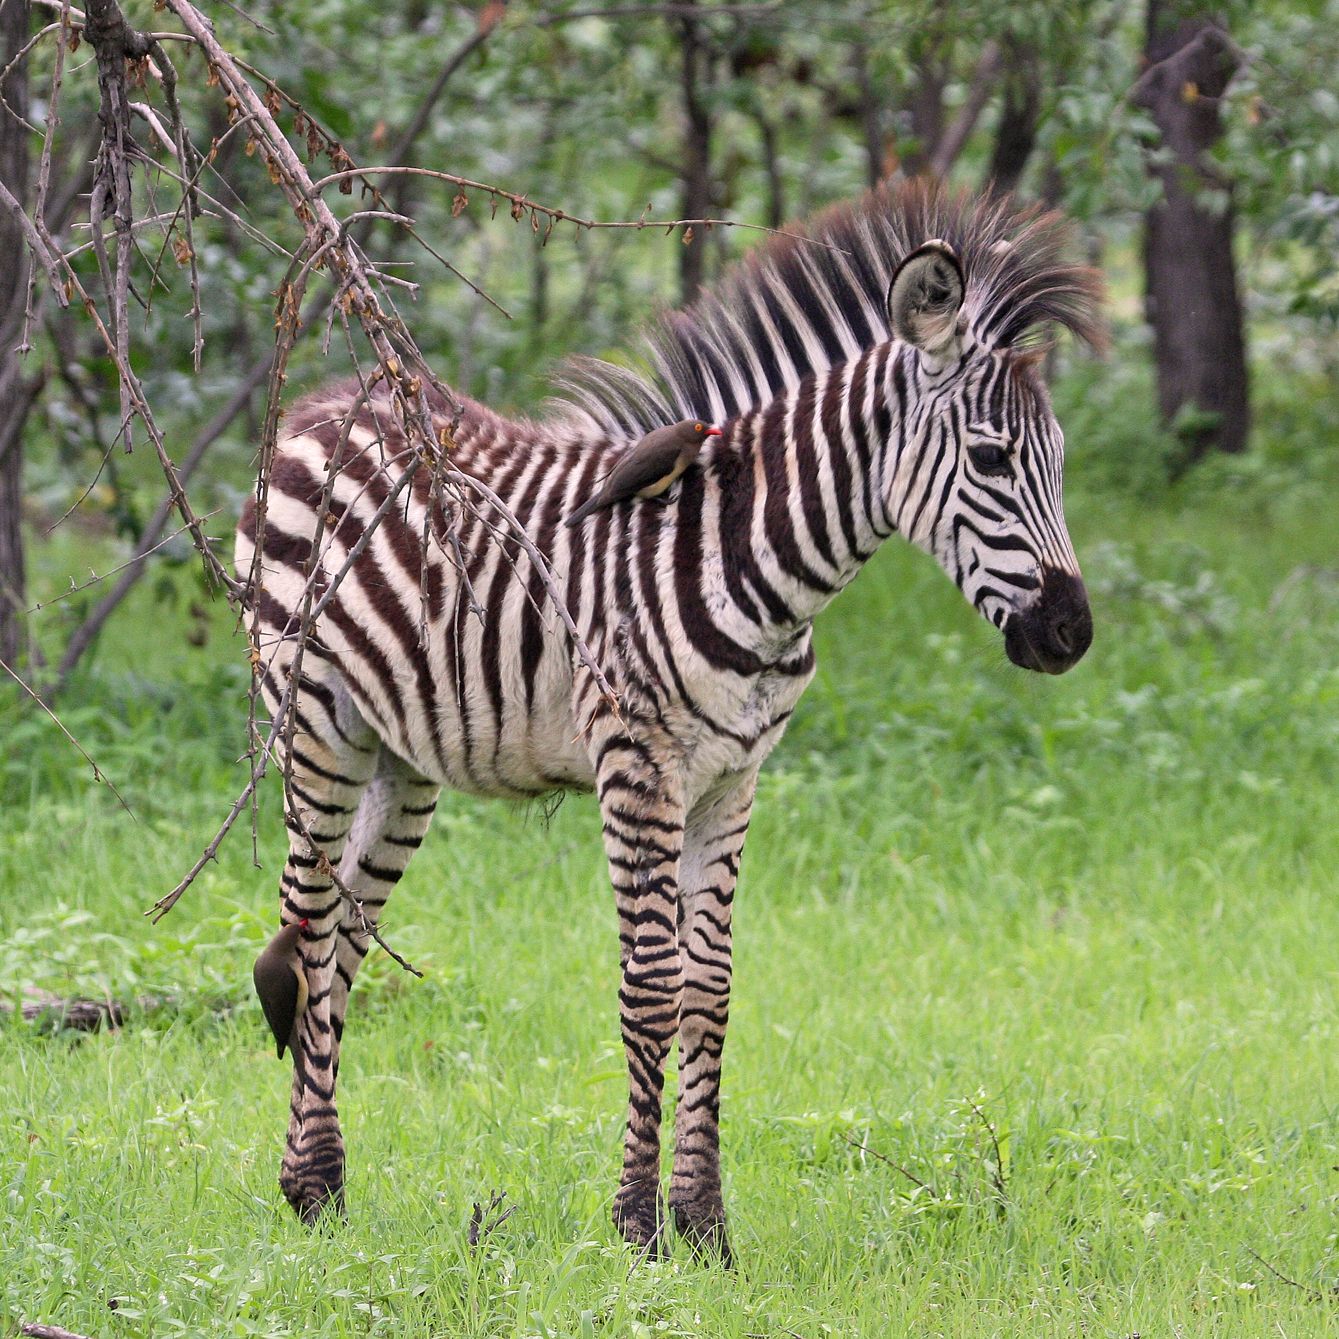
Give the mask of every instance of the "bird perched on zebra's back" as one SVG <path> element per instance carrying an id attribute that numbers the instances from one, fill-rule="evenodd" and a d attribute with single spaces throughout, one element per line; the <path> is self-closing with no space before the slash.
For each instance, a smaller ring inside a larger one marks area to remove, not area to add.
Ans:
<path id="1" fill-rule="evenodd" d="M 567 526 L 573 526 L 595 511 L 631 497 L 648 498 L 663 495 L 694 461 L 707 438 L 721 435 L 720 429 L 695 420 L 686 420 L 650 432 L 622 455 L 597 492 L 566 519 Z"/>

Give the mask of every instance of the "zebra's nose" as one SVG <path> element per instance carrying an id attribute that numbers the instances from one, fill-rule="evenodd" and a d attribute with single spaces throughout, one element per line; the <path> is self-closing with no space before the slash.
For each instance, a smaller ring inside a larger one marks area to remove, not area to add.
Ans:
<path id="1" fill-rule="evenodd" d="M 1013 613 L 1005 624 L 1006 651 L 1012 661 L 1022 667 L 1052 674 L 1063 673 L 1079 661 L 1091 645 L 1093 633 L 1091 613 L 1083 582 L 1077 575 L 1054 569 L 1043 569 L 1038 597 L 1029 608 Z"/>
<path id="2" fill-rule="evenodd" d="M 1052 629 L 1052 637 L 1057 648 L 1064 654 L 1072 654 L 1073 646 L 1073 640 L 1070 623 L 1063 619 L 1056 622 Z"/>

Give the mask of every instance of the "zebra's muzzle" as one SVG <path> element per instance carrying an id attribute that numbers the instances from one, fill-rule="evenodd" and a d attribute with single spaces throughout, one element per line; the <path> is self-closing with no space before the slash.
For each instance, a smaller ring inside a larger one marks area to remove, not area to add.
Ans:
<path id="1" fill-rule="evenodd" d="M 1004 624 L 1005 649 L 1011 661 L 1022 668 L 1052 674 L 1065 673 L 1081 659 L 1091 644 L 1093 634 L 1091 613 L 1084 584 L 1078 576 L 1055 569 L 1043 569 L 1040 591 L 1034 603 L 1011 614 Z"/>

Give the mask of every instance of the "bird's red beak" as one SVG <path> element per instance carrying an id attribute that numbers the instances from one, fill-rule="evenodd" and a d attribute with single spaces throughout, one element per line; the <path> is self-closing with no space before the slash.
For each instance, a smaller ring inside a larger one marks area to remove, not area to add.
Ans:
<path id="1" fill-rule="evenodd" d="M 705 435 L 707 437 L 722 436 L 723 434 L 721 428 L 711 427 L 706 430 Z"/>

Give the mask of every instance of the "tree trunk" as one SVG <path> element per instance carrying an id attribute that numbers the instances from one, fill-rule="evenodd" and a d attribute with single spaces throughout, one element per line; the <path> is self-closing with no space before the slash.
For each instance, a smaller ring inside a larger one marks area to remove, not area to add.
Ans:
<path id="1" fill-rule="evenodd" d="M 1001 54 L 999 44 L 990 40 L 984 46 L 975 68 L 965 101 L 951 123 L 943 129 L 930 154 L 927 169 L 931 176 L 941 179 L 946 178 L 963 149 L 990 97 L 1001 70 Z"/>
<path id="2" fill-rule="evenodd" d="M 703 95 L 708 69 L 708 53 L 696 18 L 687 13 L 679 21 L 681 44 L 681 84 L 685 129 L 683 161 L 681 172 L 681 218 L 707 218 L 711 211 L 710 149 L 711 117 Z M 685 241 L 680 254 L 681 301 L 687 303 L 699 292 L 705 277 L 707 233 L 704 227 L 696 227 Z"/>
<path id="3" fill-rule="evenodd" d="M 1004 60 L 1006 71 L 1002 103 L 990 162 L 987 171 L 986 188 L 1003 194 L 1016 191 L 1036 143 L 1041 105 L 1041 80 L 1036 50 L 1014 39 L 1004 41 Z"/>
<path id="4" fill-rule="evenodd" d="M 18 345 L 28 280 L 28 252 L 17 220 L 7 213 L 0 213 L 0 372 L 0 661 L 16 667 L 21 649 L 26 587 L 21 518 L 22 430 L 35 394 L 35 384 L 25 382 Z M 27 118 L 29 109 L 26 63 L 20 62 L 9 74 L 3 90 L 8 109 L 0 110 L 0 177 L 21 204 L 28 205 L 28 131 L 17 117 Z M 29 0 L 4 0 L 0 5 L 0 68 L 8 66 L 29 39 Z"/>
<path id="5" fill-rule="evenodd" d="M 860 100 L 860 115 L 863 144 L 865 152 L 867 186 L 876 187 L 887 175 L 887 150 L 882 123 L 881 94 L 874 89 L 869 70 L 868 46 L 862 41 L 855 45 L 852 56 L 852 65 Z"/>
<path id="6" fill-rule="evenodd" d="M 754 111 L 755 119 L 759 128 L 765 174 L 767 182 L 767 201 L 766 222 L 769 227 L 780 228 L 785 220 L 785 189 L 779 161 L 777 128 L 764 109 L 762 100 L 758 99 Z"/>
<path id="7" fill-rule="evenodd" d="M 917 45 L 912 57 L 916 73 L 908 101 L 912 143 L 903 147 L 900 164 L 908 175 L 920 175 L 929 169 L 931 156 L 944 134 L 944 96 L 950 73 L 945 42 L 936 35 Z"/>
<path id="8" fill-rule="evenodd" d="M 1175 425 L 1185 445 L 1185 465 L 1214 449 L 1238 453 L 1246 448 L 1249 417 L 1244 331 L 1233 256 L 1234 211 L 1230 184 L 1206 156 L 1223 132 L 1218 102 L 1242 59 L 1228 35 L 1188 0 L 1148 0 L 1147 69 L 1134 90 L 1134 100 L 1149 111 L 1159 128 L 1167 160 L 1149 167 L 1162 183 L 1163 197 L 1147 214 L 1144 244 L 1147 318 L 1153 330 L 1160 410 L 1164 420 Z"/>

